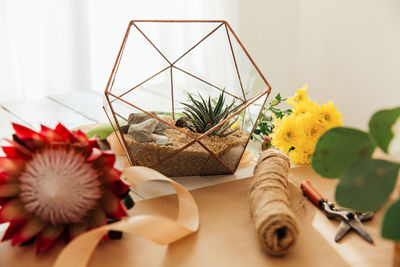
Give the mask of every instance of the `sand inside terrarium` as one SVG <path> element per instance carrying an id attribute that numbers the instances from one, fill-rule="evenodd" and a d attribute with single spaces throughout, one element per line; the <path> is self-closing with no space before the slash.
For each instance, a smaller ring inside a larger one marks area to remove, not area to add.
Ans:
<path id="1" fill-rule="evenodd" d="M 167 137 L 172 145 L 158 145 L 153 142 L 137 142 L 130 134 L 124 134 L 134 165 L 152 167 L 167 176 L 181 176 L 202 175 L 223 174 L 232 173 L 241 157 L 247 141 L 248 135 L 241 131 L 237 131 L 232 134 L 225 137 L 220 137 L 213 135 L 206 136 L 200 140 L 206 147 L 222 160 L 228 168 L 225 167 L 203 147 L 198 143 L 193 144 L 160 165 L 159 163 L 178 151 L 187 144 L 194 140 L 180 131 L 173 129 L 166 129 L 163 134 Z M 180 128 L 193 136 L 200 136 L 201 134 L 195 133 L 186 128 Z"/>

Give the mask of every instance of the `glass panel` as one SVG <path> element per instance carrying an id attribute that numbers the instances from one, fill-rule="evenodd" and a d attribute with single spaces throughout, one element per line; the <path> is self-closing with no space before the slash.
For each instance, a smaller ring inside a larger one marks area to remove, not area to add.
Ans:
<path id="1" fill-rule="evenodd" d="M 116 67 L 115 71 L 116 71 L 111 82 L 109 92 L 119 96 L 129 90 L 153 76 L 169 66 L 169 64 L 145 38 L 137 28 L 132 25 L 131 24 L 129 33 L 123 50 L 119 62 Z M 152 80 L 147 84 L 155 84 Z"/>
<path id="2" fill-rule="evenodd" d="M 264 80 L 257 70 L 256 68 L 240 45 L 239 43 L 230 30 L 228 30 L 230 40 L 232 45 L 232 49 L 234 54 L 241 79 L 246 98 L 248 100 L 257 96 L 268 90 L 269 88 L 268 84 Z"/>
<path id="3" fill-rule="evenodd" d="M 159 50 L 171 64 L 194 46 L 217 27 L 221 25 L 221 22 L 204 23 L 200 22 L 134 22 L 137 26 Z"/>
<path id="4" fill-rule="evenodd" d="M 222 26 L 211 35 L 192 50 L 175 64 L 176 67 L 209 83 L 221 89 L 223 89 L 229 94 L 242 100 L 244 100 L 243 95 L 234 60 L 227 36 L 227 32 L 225 26 Z"/>

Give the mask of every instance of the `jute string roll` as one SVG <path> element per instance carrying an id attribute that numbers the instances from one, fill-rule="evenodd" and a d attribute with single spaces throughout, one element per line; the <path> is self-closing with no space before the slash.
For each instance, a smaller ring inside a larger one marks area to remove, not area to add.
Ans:
<path id="1" fill-rule="evenodd" d="M 289 158 L 278 150 L 270 149 L 261 154 L 254 170 L 255 179 L 250 191 L 249 201 L 251 217 L 254 223 L 260 244 L 267 253 L 273 255 L 283 255 L 287 253 L 289 249 L 293 247 L 298 237 L 299 231 L 298 223 L 293 212 L 289 209 L 288 178 L 288 174 L 290 166 Z"/>

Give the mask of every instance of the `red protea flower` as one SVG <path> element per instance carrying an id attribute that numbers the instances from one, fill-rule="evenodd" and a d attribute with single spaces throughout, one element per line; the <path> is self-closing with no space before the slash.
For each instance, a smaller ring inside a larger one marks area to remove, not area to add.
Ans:
<path id="1" fill-rule="evenodd" d="M 120 177 L 121 172 L 113 167 L 115 162 L 115 155 L 110 152 L 100 150 L 96 140 L 88 140 L 85 134 L 80 131 L 71 132 L 59 123 L 54 130 L 41 125 L 40 133 L 17 124 L 12 124 L 15 131 L 14 140 L 5 140 L 11 145 L 2 147 L 6 157 L 0 157 L 0 223 L 10 223 L 1 241 L 11 239 L 12 245 L 18 245 L 34 238 L 37 253 L 49 248 L 58 237 L 66 236 L 70 239 L 89 229 L 107 224 L 107 219 L 119 219 L 128 213 L 118 197 L 126 193 L 129 187 Z"/>

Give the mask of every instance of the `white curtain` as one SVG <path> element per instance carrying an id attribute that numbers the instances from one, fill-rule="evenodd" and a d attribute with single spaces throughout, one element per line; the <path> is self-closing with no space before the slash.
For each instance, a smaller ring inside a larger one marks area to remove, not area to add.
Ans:
<path id="1" fill-rule="evenodd" d="M 75 90 L 90 89 L 88 46 L 89 42 L 88 35 L 87 0 L 57 0 L 53 1 L 39 0 L 33 1 L 25 0 L 0 0 L 0 102 L 37 98 L 47 95 L 67 92 Z"/>
<path id="2" fill-rule="evenodd" d="M 71 92 L 79 90 L 90 90 L 103 91 L 110 73 L 125 31 L 129 21 L 133 19 L 227 19 L 234 27 L 238 19 L 238 0 L 223 0 L 219 1 L 205 0 L 196 0 L 192 1 L 178 0 L 162 1 L 164 0 L 132 1 L 117 0 L 113 1 L 100 0 L 0 0 L 0 103 L 30 99 L 36 99 L 44 96 Z"/>

